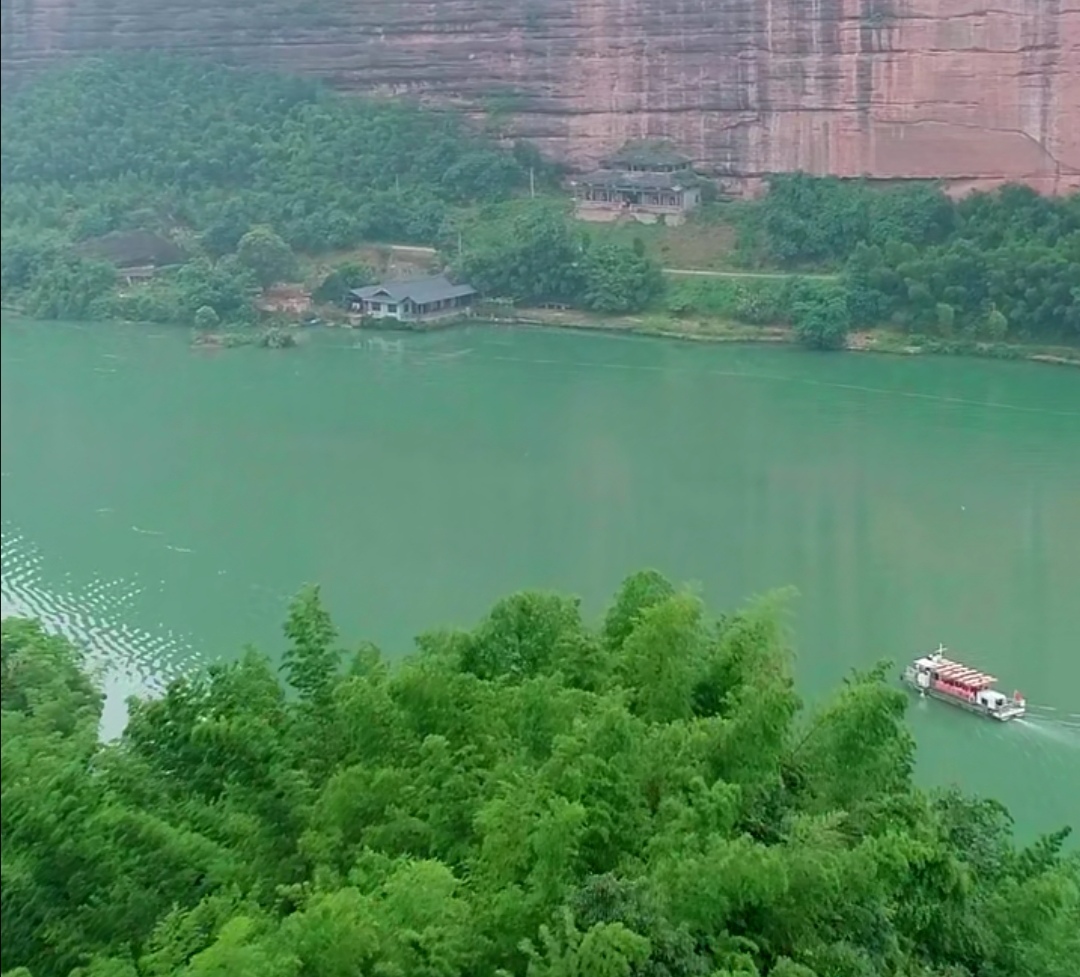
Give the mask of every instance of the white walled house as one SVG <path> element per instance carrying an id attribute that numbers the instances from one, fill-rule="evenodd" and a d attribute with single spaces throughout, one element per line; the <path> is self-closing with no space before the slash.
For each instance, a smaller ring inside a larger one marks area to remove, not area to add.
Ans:
<path id="1" fill-rule="evenodd" d="M 402 322 L 425 322 L 462 314 L 474 302 L 477 292 L 470 285 L 454 285 L 444 274 L 420 278 L 388 282 L 349 291 L 348 302 L 350 311 L 378 319 L 392 318 Z"/>

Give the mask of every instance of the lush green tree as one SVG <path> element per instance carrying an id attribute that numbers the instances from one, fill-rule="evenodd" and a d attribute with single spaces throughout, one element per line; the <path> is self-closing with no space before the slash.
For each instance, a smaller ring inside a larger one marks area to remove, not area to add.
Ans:
<path id="1" fill-rule="evenodd" d="M 65 640 L 48 635 L 36 621 L 12 619 L 5 622 L 0 640 L 0 703 L 5 714 L 17 716 L 47 731 L 69 736 L 91 730 L 95 733 L 101 707 L 101 696 L 88 677 L 84 663 L 72 645 Z"/>
<path id="2" fill-rule="evenodd" d="M 366 265 L 355 263 L 347 263 L 337 267 L 329 272 L 312 292 L 312 300 L 318 303 L 331 303 L 340 304 L 344 301 L 350 289 L 359 288 L 376 283 L 376 273 Z"/>
<path id="3" fill-rule="evenodd" d="M 979 331 L 987 338 L 994 341 L 1001 341 L 1007 336 L 1009 324 L 1005 315 L 998 308 L 993 308 L 987 313 Z"/>
<path id="4" fill-rule="evenodd" d="M 220 319 L 215 309 L 209 305 L 202 305 L 196 309 L 194 317 L 194 324 L 198 329 L 205 330 L 211 330 L 217 327 L 220 323 Z"/>
<path id="5" fill-rule="evenodd" d="M 583 265 L 585 283 L 582 301 L 585 307 L 598 312 L 619 313 L 639 311 L 660 294 L 663 288 L 663 281 L 659 267 L 645 255 L 633 249 L 610 243 L 594 243 L 585 250 Z"/>
<path id="6" fill-rule="evenodd" d="M 993 193 L 973 194 L 956 203 L 929 185 L 876 190 L 863 182 L 813 178 L 802 174 L 775 178 L 765 199 L 749 214 L 746 238 L 758 242 L 759 257 L 788 266 L 840 266 L 852 325 L 869 326 L 891 323 L 922 333 L 992 339 L 1075 339 L 1080 332 L 1080 194 L 1055 199 L 1042 197 L 1025 187 L 1006 186 Z M 840 304 L 827 302 L 811 314 L 807 334 L 813 337 L 839 334 Z"/>
<path id="7" fill-rule="evenodd" d="M 82 319 L 99 317 L 108 306 L 108 301 L 116 280 L 115 270 L 107 263 L 82 258 L 72 253 L 64 251 L 55 254 L 51 260 L 40 266 L 21 297 L 24 310 L 37 317 L 51 319 Z"/>
<path id="8" fill-rule="evenodd" d="M 288 279 L 296 274 L 297 268 L 296 258 L 289 246 L 269 226 L 259 225 L 246 232 L 239 240 L 236 252 L 236 259 L 240 266 L 248 270 L 259 284 L 265 287 Z"/>
<path id="9" fill-rule="evenodd" d="M 646 610 L 675 596 L 675 588 L 663 575 L 654 570 L 644 570 L 633 574 L 624 581 L 605 617 L 602 631 L 605 642 L 610 650 L 618 651 L 640 622 L 641 616 Z"/>
<path id="10" fill-rule="evenodd" d="M 795 332 L 801 342 L 812 348 L 826 350 L 843 348 L 852 324 L 847 295 L 842 289 L 833 289 L 823 295 L 810 296 L 796 303 L 793 310 Z"/>
<path id="11" fill-rule="evenodd" d="M 57 261 L 62 244 L 55 234 L 28 227 L 20 227 L 4 235 L 0 271 L 0 283 L 7 293 L 17 293 L 29 285 L 40 275 L 44 273 Z"/>
<path id="12" fill-rule="evenodd" d="M 338 636 L 329 615 L 322 605 L 319 587 L 312 586 L 305 589 L 292 603 L 285 629 L 290 645 L 285 654 L 283 667 L 287 674 L 290 683 L 303 699 L 321 703 L 331 694 L 341 659 L 341 651 L 334 646 Z"/>
<path id="13" fill-rule="evenodd" d="M 1080 958 L 1080 857 L 1066 849 L 1064 829 L 1021 848 L 1002 806 L 956 792 L 926 792 L 913 783 L 914 746 L 904 719 L 906 696 L 888 685 L 884 666 L 851 675 L 836 695 L 805 711 L 795 691 L 782 595 L 769 595 L 714 621 L 699 600 L 652 571 L 628 578 L 598 628 L 583 620 L 576 598 L 521 592 L 500 602 L 472 629 L 422 634 L 415 654 L 391 668 L 371 644 L 345 650 L 315 587 L 303 590 L 289 610 L 283 668 L 254 653 L 173 682 L 161 697 L 132 701 L 127 731 L 115 744 L 97 742 L 101 699 L 76 649 L 32 622 L 9 618 L 2 624 L 2 970 L 46 977 L 201 977 L 216 974 L 339 977 L 349 975 L 592 977 L 1074 977 Z"/>
<path id="14" fill-rule="evenodd" d="M 215 261 L 200 257 L 168 272 L 159 275 L 141 287 L 126 291 L 107 302 L 107 312 L 130 321 L 195 324 L 199 309 L 208 308 L 216 314 L 219 322 L 236 323 L 250 322 L 255 316 L 251 299 L 258 288 L 255 277 L 232 256 Z M 204 312 L 203 321 L 209 321 Z"/>
<path id="15" fill-rule="evenodd" d="M 843 260 L 861 243 L 880 246 L 890 243 L 934 244 L 944 240 L 957 224 L 955 208 L 947 197 L 934 187 L 915 184 L 878 190 L 863 180 L 845 180 L 833 177 L 815 177 L 802 173 L 778 175 L 770 179 L 768 193 L 751 219 L 760 230 L 768 256 L 782 264 L 801 265 Z"/>
<path id="16" fill-rule="evenodd" d="M 460 274 L 487 295 L 512 299 L 523 304 L 558 303 L 610 313 L 639 311 L 660 294 L 663 284 L 660 269 L 649 258 L 621 245 L 592 242 L 569 221 L 562 207 L 545 200 L 519 202 L 511 207 L 487 209 L 461 234 L 465 249 L 455 263 Z"/>
<path id="17" fill-rule="evenodd" d="M 584 265 L 585 244 L 581 236 L 573 231 L 561 209 L 543 200 L 505 212 L 495 211 L 481 217 L 481 223 L 474 227 L 458 264 L 462 276 L 487 295 L 510 298 L 525 304 L 552 302 L 572 304 L 578 302 L 585 286 Z"/>

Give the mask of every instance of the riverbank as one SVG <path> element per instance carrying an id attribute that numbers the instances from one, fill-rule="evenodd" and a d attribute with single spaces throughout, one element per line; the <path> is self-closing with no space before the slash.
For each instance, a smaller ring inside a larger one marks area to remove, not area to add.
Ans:
<path id="1" fill-rule="evenodd" d="M 791 326 L 782 325 L 751 325 L 723 315 L 724 300 L 719 302 L 718 314 L 701 314 L 690 309 L 680 314 L 664 310 L 662 302 L 650 310 L 631 315 L 592 313 L 575 309 L 517 308 L 499 303 L 485 303 L 477 313 L 483 321 L 584 331 L 616 332 L 695 342 L 721 343 L 792 344 L 800 342 Z M 843 348 L 853 352 L 872 352 L 899 355 L 949 355 L 992 359 L 1025 360 L 1059 366 L 1080 367 L 1080 346 L 1033 343 L 1015 343 L 915 335 L 894 329 L 878 328 L 850 332 Z M 311 268 L 314 278 L 347 261 L 359 261 L 377 269 L 379 274 L 406 277 L 432 273 L 439 269 L 438 252 L 430 247 L 383 243 L 340 254 Z M 669 283 L 710 282 L 729 293 L 740 284 L 750 288 L 787 280 L 830 281 L 839 277 L 834 274 L 814 274 L 774 271 L 720 270 L 719 258 L 713 253 L 709 267 L 666 267 L 660 269 Z M 340 319 L 341 311 L 332 307 L 310 308 L 311 312 L 328 321 Z M 676 229 L 666 229 L 668 244 L 679 239 L 675 232 L 694 232 L 698 225 L 686 225 Z M 297 295 L 293 292 L 272 307 L 285 310 L 296 303 Z M 671 260 L 672 255 L 664 250 L 653 258 Z M 675 257 L 686 260 L 687 254 L 680 251 Z M 733 294 L 723 296 L 730 304 Z M 617 230 L 604 225 L 612 235 Z"/>
<path id="2" fill-rule="evenodd" d="M 483 320 L 499 323 L 583 331 L 612 332 L 707 343 L 795 344 L 799 341 L 793 329 L 785 326 L 755 326 L 718 319 L 696 317 L 678 318 L 657 314 L 614 316 L 587 313 L 574 310 L 522 309 L 510 315 L 485 315 Z M 885 328 L 852 332 L 848 337 L 844 349 L 851 352 L 869 352 L 911 356 L 922 355 L 965 356 L 988 359 L 1024 360 L 1058 366 L 1080 368 L 1080 348 L 1039 344 L 996 343 L 963 339 L 948 340 L 930 337 L 915 337 Z"/>
<path id="3" fill-rule="evenodd" d="M 678 318 L 657 314 L 615 316 L 560 309 L 521 309 L 508 314 L 504 309 L 448 320 L 423 328 L 383 325 L 354 326 L 335 307 L 307 306 L 304 312 L 323 326 L 370 332 L 409 332 L 450 329 L 468 322 L 585 332 L 615 333 L 710 344 L 796 345 L 800 342 L 793 328 L 778 325 L 756 326 L 715 318 L 694 317 Z M 851 332 L 842 348 L 846 351 L 909 356 L 940 355 L 1002 360 L 1025 361 L 1059 367 L 1080 368 L 1080 347 L 1039 344 L 994 343 L 964 339 L 922 338 L 883 328 Z M 298 321 L 290 327 L 248 328 L 194 334 L 192 349 L 225 349 L 244 346 L 258 346 L 274 349 L 294 347 L 298 341 L 293 331 L 302 328 Z M 7 307 L 6 311 L 27 319 L 23 313 Z"/>

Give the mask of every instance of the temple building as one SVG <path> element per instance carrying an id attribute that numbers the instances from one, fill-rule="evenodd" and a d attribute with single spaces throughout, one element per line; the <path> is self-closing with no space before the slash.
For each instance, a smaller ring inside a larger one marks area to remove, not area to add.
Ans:
<path id="1" fill-rule="evenodd" d="M 600 169 L 577 177 L 571 181 L 576 203 L 576 214 L 581 219 L 601 221 L 616 220 L 625 217 L 650 224 L 662 217 L 669 223 L 682 223 L 687 212 L 698 206 L 701 200 L 699 179 L 691 168 L 691 160 L 663 143 L 640 142 L 627 144 L 617 152 L 602 160 Z"/>
<path id="2" fill-rule="evenodd" d="M 692 172 L 690 158 L 675 151 L 668 143 L 661 141 L 638 141 L 627 143 L 617 152 L 601 160 L 601 169 L 630 172 L 673 173 L 680 172 L 687 173 Z"/>

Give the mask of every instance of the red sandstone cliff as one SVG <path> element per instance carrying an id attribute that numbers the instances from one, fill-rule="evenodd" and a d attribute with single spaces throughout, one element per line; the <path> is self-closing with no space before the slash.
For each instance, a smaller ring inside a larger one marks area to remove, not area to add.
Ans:
<path id="1" fill-rule="evenodd" d="M 1080 187 L 1080 0 L 1 0 L 3 69 L 6 76 L 56 58 L 108 48 L 165 48 L 320 75 L 344 90 L 412 94 L 492 112 L 513 131 L 574 162 L 587 163 L 631 137 L 667 137 L 715 171 L 745 178 L 792 169 L 882 177 L 946 177 L 959 187 L 1022 179 L 1048 192 Z"/>

